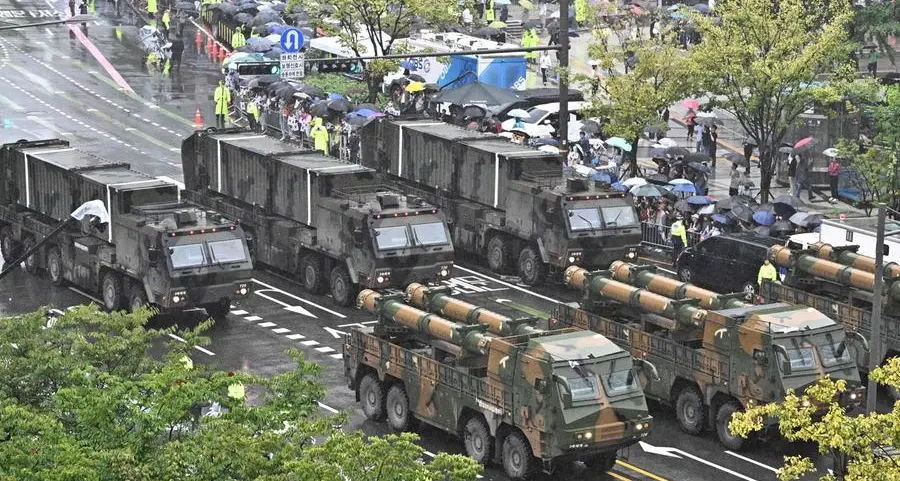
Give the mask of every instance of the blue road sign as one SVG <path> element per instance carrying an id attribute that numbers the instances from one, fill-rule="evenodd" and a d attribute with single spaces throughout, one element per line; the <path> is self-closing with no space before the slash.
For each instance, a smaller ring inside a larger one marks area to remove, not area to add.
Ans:
<path id="1" fill-rule="evenodd" d="M 282 50 L 286 53 L 292 53 L 299 52 L 304 43 L 304 37 L 301 31 L 295 28 L 291 28 L 284 31 L 281 36 L 280 43 Z"/>

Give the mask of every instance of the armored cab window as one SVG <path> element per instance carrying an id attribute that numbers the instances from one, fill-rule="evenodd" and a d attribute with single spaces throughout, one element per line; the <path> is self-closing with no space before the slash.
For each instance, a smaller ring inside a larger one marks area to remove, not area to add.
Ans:
<path id="1" fill-rule="evenodd" d="M 639 389 L 633 369 L 631 368 L 612 372 L 605 377 L 604 383 L 608 396 L 615 396 L 628 393 Z"/>
<path id="2" fill-rule="evenodd" d="M 170 255 L 174 269 L 179 269 L 200 266 L 206 264 L 206 255 L 202 244 L 191 244 L 170 246 Z"/>
<path id="3" fill-rule="evenodd" d="M 634 208 L 627 205 L 615 206 L 601 207 L 602 216 L 606 227 L 620 227 L 635 226 L 637 225 L 637 221 Z"/>
<path id="4" fill-rule="evenodd" d="M 849 351 L 846 347 L 845 342 L 835 343 L 831 336 L 829 335 L 825 342 L 817 346 L 819 356 L 824 367 L 831 367 L 843 364 L 850 363 L 852 360 Z"/>
<path id="5" fill-rule="evenodd" d="M 379 250 L 399 249 L 409 247 L 410 242 L 406 226 L 395 226 L 393 227 L 385 227 L 375 228 L 375 239 Z"/>
<path id="6" fill-rule="evenodd" d="M 779 359 L 782 364 L 789 360 L 791 371 L 810 369 L 814 368 L 816 364 L 812 347 L 792 346 L 786 346 L 784 352 L 787 353 L 787 359 L 784 359 L 784 353 L 780 352 L 778 353 Z"/>
<path id="7" fill-rule="evenodd" d="M 417 224 L 411 225 L 416 246 L 426 246 L 448 244 L 449 242 L 446 234 L 446 230 L 443 223 L 435 222 L 436 223 Z"/>
<path id="8" fill-rule="evenodd" d="M 568 214 L 570 228 L 572 231 L 593 230 L 598 229 L 602 227 L 600 213 L 596 207 L 590 207 L 592 208 L 569 209 Z"/>
<path id="9" fill-rule="evenodd" d="M 577 377 L 567 378 L 567 382 L 571 395 L 572 402 L 586 401 L 596 399 L 599 395 L 599 389 L 596 378 L 592 376 L 586 377 Z"/>
<path id="10" fill-rule="evenodd" d="M 230 240 L 216 241 L 208 243 L 213 262 L 224 263 L 245 261 L 246 259 L 243 243 L 241 239 L 232 239 Z"/>

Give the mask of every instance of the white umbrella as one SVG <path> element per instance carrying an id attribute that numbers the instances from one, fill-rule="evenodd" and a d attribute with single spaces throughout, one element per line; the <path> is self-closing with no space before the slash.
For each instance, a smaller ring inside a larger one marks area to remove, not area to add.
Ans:
<path id="1" fill-rule="evenodd" d="M 715 205 L 713 204 L 707 204 L 709 205 L 705 205 L 700 209 L 699 209 L 697 213 L 701 215 L 710 215 L 715 213 Z"/>
<path id="2" fill-rule="evenodd" d="M 636 178 L 630 178 L 622 182 L 622 184 L 630 188 L 633 187 L 648 184 L 648 181 L 643 178 L 639 178 L 635 177 Z"/>
<path id="3" fill-rule="evenodd" d="M 668 184 L 672 185 L 687 184 L 693 184 L 693 182 L 683 178 L 677 178 L 668 182 Z"/>
<path id="4" fill-rule="evenodd" d="M 658 139 L 657 144 L 665 148 L 672 147 L 678 146 L 677 142 L 672 139 L 668 138 Z"/>
<path id="5" fill-rule="evenodd" d="M 717 114 L 713 112 L 700 112 L 696 114 L 697 117 L 704 118 L 717 118 Z"/>
<path id="6" fill-rule="evenodd" d="M 549 18 L 560 18 L 560 13 L 558 9 L 557 11 L 553 12 L 549 15 Z"/>
<path id="7" fill-rule="evenodd" d="M 827 149 L 822 152 L 822 154 L 828 157 L 838 157 L 838 152 L 836 148 L 832 147 Z"/>
<path id="8" fill-rule="evenodd" d="M 510 111 L 509 111 L 507 115 L 512 118 L 518 118 L 523 119 L 528 118 L 531 116 L 525 110 L 521 109 L 514 109 Z"/>
<path id="9" fill-rule="evenodd" d="M 559 154 L 560 152 L 559 148 L 556 147 L 551 145 L 543 145 L 538 148 L 539 151 L 547 152 L 553 154 Z"/>

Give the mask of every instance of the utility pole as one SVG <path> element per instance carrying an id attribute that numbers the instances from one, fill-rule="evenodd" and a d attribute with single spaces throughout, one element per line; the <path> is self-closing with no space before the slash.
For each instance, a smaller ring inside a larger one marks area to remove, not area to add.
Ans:
<path id="1" fill-rule="evenodd" d="M 883 264 L 885 235 L 886 212 L 887 208 L 885 203 L 879 203 L 876 235 L 875 256 L 875 275 L 873 292 L 874 296 L 871 319 L 871 330 L 869 344 L 870 349 L 869 368 L 869 373 L 879 366 L 882 358 L 882 339 L 883 321 L 882 317 L 883 301 L 883 281 L 884 271 Z M 871 377 L 868 379 L 866 413 L 872 413 L 876 412 L 877 390 L 877 385 Z"/>
<path id="2" fill-rule="evenodd" d="M 566 160 L 568 154 L 568 120 L 569 116 L 568 101 L 568 82 L 567 78 L 569 65 L 569 0 L 559 0 L 559 40 L 560 44 L 559 57 L 559 68 L 560 72 L 559 79 L 559 129 L 560 151 Z"/>
<path id="3" fill-rule="evenodd" d="M 48 21 L 31 23 L 7 25 L 0 26 L 0 31 L 21 29 L 25 28 L 46 26 L 64 24 L 84 23 L 95 20 L 98 17 L 88 14 L 79 14 L 74 16 L 63 19 Z"/>

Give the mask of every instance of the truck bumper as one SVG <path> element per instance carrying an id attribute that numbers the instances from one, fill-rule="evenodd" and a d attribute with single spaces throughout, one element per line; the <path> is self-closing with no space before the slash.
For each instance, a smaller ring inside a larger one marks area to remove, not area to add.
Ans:
<path id="1" fill-rule="evenodd" d="M 638 256 L 638 246 L 630 246 L 576 249 L 576 248 L 569 249 L 569 252 L 553 265 L 561 269 L 564 269 L 574 265 L 590 269 L 595 268 L 607 268 L 613 262 L 619 260 L 624 260 L 628 262 L 634 262 Z"/>
<path id="2" fill-rule="evenodd" d="M 408 284 L 416 282 L 425 283 L 429 281 L 437 281 L 448 279 L 453 273 L 453 263 L 450 261 L 410 267 L 392 267 L 377 268 L 375 273 L 371 275 L 365 280 L 361 279 L 360 286 L 366 288 L 372 288 L 376 289 L 397 287 L 395 288 L 405 288 Z"/>
<path id="3" fill-rule="evenodd" d="M 157 298 L 157 305 L 161 308 L 174 310 L 189 309 L 228 300 L 246 298 L 252 291 L 252 283 L 249 278 L 230 282 L 199 287 L 175 287 L 170 289 L 168 293 Z"/>

